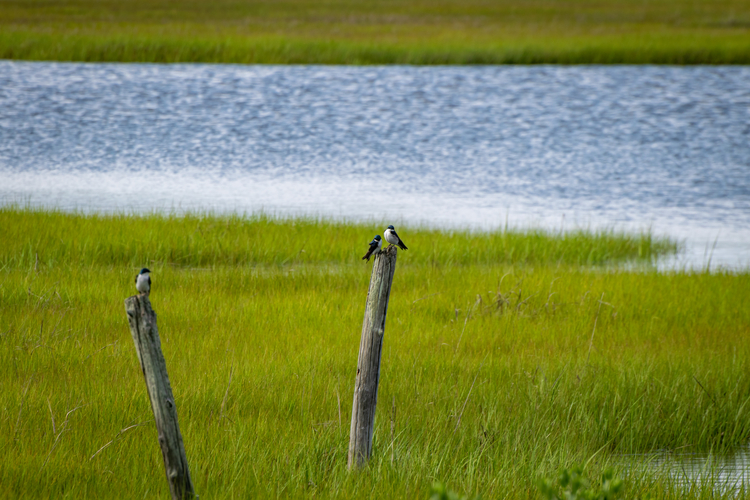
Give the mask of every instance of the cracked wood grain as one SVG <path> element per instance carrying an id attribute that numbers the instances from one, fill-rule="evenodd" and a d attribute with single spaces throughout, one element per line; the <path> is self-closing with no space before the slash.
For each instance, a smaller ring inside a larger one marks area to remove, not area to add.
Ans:
<path id="1" fill-rule="evenodd" d="M 375 256 L 366 303 L 355 383 L 348 455 L 348 469 L 358 468 L 366 464 L 371 455 L 378 386 L 380 375 L 380 365 L 384 332 L 389 299 L 396 263 L 398 249 L 394 246 L 390 246 Z"/>
<path id="2" fill-rule="evenodd" d="M 125 299 L 125 307 L 133 340 L 145 381 L 157 429 L 158 439 L 162 453 L 172 500 L 192 499 L 195 495 L 189 471 L 185 450 L 177 419 L 177 411 L 168 376 L 157 327 L 156 315 L 151 306 L 148 295 L 137 295 Z"/>

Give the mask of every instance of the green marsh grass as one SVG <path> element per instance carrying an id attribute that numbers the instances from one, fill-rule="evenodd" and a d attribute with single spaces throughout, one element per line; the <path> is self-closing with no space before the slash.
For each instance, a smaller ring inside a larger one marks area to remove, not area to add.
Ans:
<path id="1" fill-rule="evenodd" d="M 382 224 L 347 224 L 312 218 L 282 219 L 264 215 L 244 216 L 214 216 L 206 214 L 130 216 L 126 215 L 72 215 L 60 212 L 31 210 L 6 205 L 0 212 L 6 246 L 0 254 L 0 264 L 19 268 L 40 263 L 52 267 L 62 264 L 85 266 L 113 264 L 135 266 L 145 262 L 159 262 L 166 265 L 188 266 L 309 264 L 344 266 L 359 265 L 360 257 L 351 248 L 352 242 L 364 238 L 370 240 Z M 425 261 L 437 266 L 457 266 L 506 263 L 604 264 L 632 259 L 651 262 L 658 257 L 675 252 L 678 248 L 676 243 L 647 233 L 632 235 L 610 231 L 591 232 L 582 230 L 555 235 L 542 231 L 500 231 L 481 233 L 419 229 L 409 241 L 428 251 L 422 254 Z"/>
<path id="2" fill-rule="evenodd" d="M 204 215 L 88 216 L 6 206 L 0 210 L 0 450 L 0 496 L 6 498 L 92 497 L 142 498 L 169 495 L 151 413 L 126 321 L 123 300 L 134 293 L 133 277 L 143 265 L 153 270 L 152 298 L 195 487 L 202 497 L 428 498 L 431 484 L 438 480 L 460 494 L 490 498 L 538 498 L 537 481 L 573 464 L 583 464 L 589 478 L 611 465 L 623 473 L 621 457 L 659 449 L 730 452 L 750 438 L 749 307 L 749 273 L 656 272 L 649 264 L 655 256 L 676 250 L 672 242 L 648 235 L 500 231 L 491 233 L 449 232 L 396 226 L 410 249 L 399 254 L 386 327 L 373 460 L 363 472 L 347 473 L 346 460 L 351 402 L 363 309 L 371 265 L 359 259 L 382 224 L 344 223 L 323 220 Z M 656 474 L 625 475 L 626 498 L 652 493 L 655 498 L 717 498 L 709 484 L 686 493 Z M 623 270 L 612 263 L 644 259 L 638 271 Z"/>
<path id="3" fill-rule="evenodd" d="M 163 62 L 302 64 L 603 64 L 750 64 L 750 0 L 635 0 L 627 2 L 609 0 L 535 1 L 503 0 L 488 2 L 481 0 L 397 1 L 359 2 L 352 0 L 336 0 L 316 2 L 298 0 L 243 2 L 237 0 L 187 1 L 104 0 L 18 1 L 0 0 L 0 59 L 112 62 Z"/>

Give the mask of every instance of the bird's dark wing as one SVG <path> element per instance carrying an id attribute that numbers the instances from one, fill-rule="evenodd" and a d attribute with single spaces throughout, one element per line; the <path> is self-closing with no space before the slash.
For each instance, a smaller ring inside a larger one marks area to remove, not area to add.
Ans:
<path id="1" fill-rule="evenodd" d="M 149 288 L 151 285 L 151 280 L 150 275 L 148 280 Z"/>
<path id="2" fill-rule="evenodd" d="M 395 235 L 398 241 L 398 245 L 401 249 L 406 250 L 408 249 L 401 239 L 397 234 L 395 231 L 393 231 L 394 237 Z"/>
<path id="3" fill-rule="evenodd" d="M 375 243 L 371 243 L 366 254 L 362 258 L 364 261 L 365 259 L 369 261 L 369 259 L 372 254 L 377 247 L 377 244 Z"/>

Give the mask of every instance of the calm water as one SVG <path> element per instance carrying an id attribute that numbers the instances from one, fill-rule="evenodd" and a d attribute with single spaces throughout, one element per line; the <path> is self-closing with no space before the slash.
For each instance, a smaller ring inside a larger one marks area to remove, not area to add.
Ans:
<path id="1" fill-rule="evenodd" d="M 385 218 L 446 227 L 544 226 L 549 228 L 612 227 L 634 230 L 646 228 L 684 240 L 688 246 L 676 265 L 750 265 L 750 67 L 327 67 L 33 63 L 0 61 L 0 204 L 20 200 L 31 204 L 90 210 L 211 209 L 323 215 L 353 219 Z"/>
<path id="2" fill-rule="evenodd" d="M 669 477 L 675 487 L 685 490 L 696 492 L 705 491 L 706 488 L 736 498 L 746 498 L 750 493 L 750 446 L 746 446 L 730 454 L 715 454 L 676 452 L 663 452 L 646 455 L 635 455 L 623 457 L 623 462 L 631 473 L 643 472 L 643 462 L 647 462 L 650 469 Z"/>

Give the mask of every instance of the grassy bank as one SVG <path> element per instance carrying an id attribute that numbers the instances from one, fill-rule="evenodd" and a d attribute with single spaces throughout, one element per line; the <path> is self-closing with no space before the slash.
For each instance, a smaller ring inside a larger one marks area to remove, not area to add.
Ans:
<path id="1" fill-rule="evenodd" d="M 234 0 L 202 1 L 84 0 L 53 2 L 0 0 L 0 58 L 13 59 L 76 61 L 256 63 L 291 64 L 520 64 L 641 63 L 664 64 L 750 64 L 750 0 L 673 0 L 620 2 L 616 1 L 575 0 L 571 2 L 503 0 L 489 3 L 481 0 L 406 1 L 357 2 L 353 0 L 313 2 L 299 0 L 248 2 Z"/>
<path id="2" fill-rule="evenodd" d="M 381 226 L 255 217 L 92 217 L 7 208 L 0 209 L 0 393 L 0 494 L 4 497 L 105 497 L 114 491 L 125 499 L 168 495 L 148 401 L 124 314 L 123 299 L 134 292 L 133 277 L 144 264 L 154 271 L 152 296 L 194 482 L 201 497 L 324 497 L 426 498 L 432 481 L 446 481 L 451 489 L 490 498 L 537 498 L 536 479 L 578 462 L 592 475 L 622 455 L 660 449 L 731 450 L 750 438 L 749 309 L 744 306 L 750 286 L 750 274 L 625 272 L 610 266 L 615 261 L 650 258 L 675 247 L 657 238 L 601 234 L 552 235 L 541 233 L 446 234 L 417 228 L 396 227 L 411 250 L 400 252 L 386 326 L 373 462 L 363 473 L 350 474 L 345 471 L 352 392 L 364 302 L 371 266 L 359 260 L 369 240 Z M 657 498 L 685 498 L 666 478 L 627 476 L 628 498 L 650 492 Z M 686 497 L 710 497 L 710 484 Z"/>

